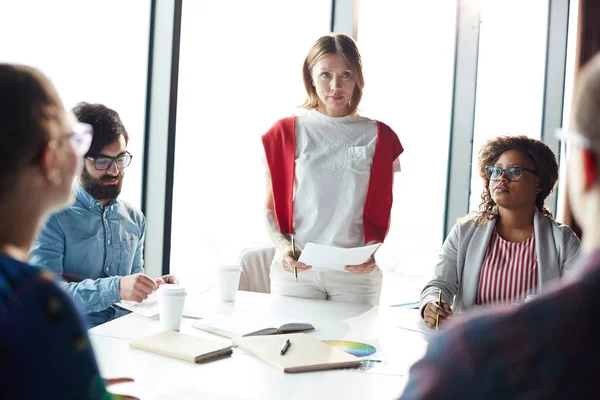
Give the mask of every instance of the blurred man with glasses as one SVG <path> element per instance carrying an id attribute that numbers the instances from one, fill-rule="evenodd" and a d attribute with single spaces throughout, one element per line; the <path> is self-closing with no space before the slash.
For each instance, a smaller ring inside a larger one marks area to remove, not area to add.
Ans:
<path id="1" fill-rule="evenodd" d="M 154 280 L 144 274 L 143 251 L 146 223 L 142 212 L 118 198 L 122 188 L 125 168 L 131 164 L 132 156 L 127 150 L 128 134 L 117 112 L 101 104 L 80 103 L 73 110 L 79 121 L 91 125 L 95 133 L 89 151 L 85 154 L 82 171 L 73 187 L 76 201 L 74 205 L 53 215 L 42 230 L 31 251 L 31 264 L 50 269 L 64 278 L 62 285 L 87 317 L 88 323 L 92 327 L 124 315 L 128 312 L 114 304 L 123 300 L 142 302 L 162 283 L 175 283 L 175 278 L 168 275 Z"/>

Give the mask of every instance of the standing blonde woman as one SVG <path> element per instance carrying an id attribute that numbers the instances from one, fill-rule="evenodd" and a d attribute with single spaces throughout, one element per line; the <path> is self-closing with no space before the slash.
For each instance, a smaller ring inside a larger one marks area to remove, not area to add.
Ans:
<path id="1" fill-rule="evenodd" d="M 271 266 L 271 291 L 275 294 L 308 298 L 372 304 L 378 304 L 381 290 L 382 274 L 373 257 L 362 265 L 345 266 L 345 271 L 317 270 L 297 261 L 301 249 L 309 242 L 346 248 L 384 241 L 389 227 L 394 172 L 400 171 L 399 155 L 404 151 L 397 136 L 385 123 L 358 116 L 357 112 L 364 85 L 361 58 L 354 39 L 342 34 L 332 34 L 319 38 L 309 52 L 303 64 L 303 79 L 308 98 L 303 106 L 308 112 L 279 120 L 262 138 L 268 167 L 266 189 L 265 218 L 269 235 L 278 250 Z M 291 234 L 295 235 L 298 250 L 292 258 Z M 294 275 L 294 267 L 298 272 L 298 281 Z"/>
<path id="2" fill-rule="evenodd" d="M 558 178 L 558 166 L 553 151 L 542 142 L 525 136 L 504 136 L 488 141 L 480 150 L 478 163 L 480 175 L 485 184 L 479 211 L 466 216 L 454 226 L 443 245 L 433 277 L 421 293 L 421 312 L 427 326 L 434 328 L 438 313 L 440 325 L 453 314 L 450 308 L 451 301 L 456 296 L 454 311 L 463 311 L 477 306 L 522 303 L 528 295 L 536 294 L 550 283 L 560 278 L 572 267 L 579 252 L 580 241 L 569 227 L 556 222 L 544 202 L 554 187 Z M 435 304 L 441 291 L 442 297 L 442 308 Z"/>

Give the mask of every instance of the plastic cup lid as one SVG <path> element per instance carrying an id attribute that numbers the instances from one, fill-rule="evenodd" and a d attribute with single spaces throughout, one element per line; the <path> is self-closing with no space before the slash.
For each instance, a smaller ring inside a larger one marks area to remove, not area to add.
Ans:
<path id="1" fill-rule="evenodd" d="M 241 271 L 241 266 L 238 264 L 220 264 L 219 267 L 219 269 L 223 270 L 234 271 Z"/>
<path id="2" fill-rule="evenodd" d="M 186 294 L 185 286 L 184 288 L 183 286 L 176 284 L 163 284 L 157 289 L 162 293 L 171 295 L 172 294 Z"/>

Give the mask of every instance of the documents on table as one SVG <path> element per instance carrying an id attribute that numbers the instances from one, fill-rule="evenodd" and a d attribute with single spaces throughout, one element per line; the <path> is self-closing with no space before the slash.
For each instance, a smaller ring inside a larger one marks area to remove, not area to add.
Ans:
<path id="1" fill-rule="evenodd" d="M 140 303 L 133 301 L 122 300 L 121 302 L 116 303 L 116 305 L 127 310 L 140 315 L 147 317 L 152 317 L 159 314 L 158 304 L 158 300 L 156 292 L 149 295 L 147 299 L 146 299 Z"/>
<path id="2" fill-rule="evenodd" d="M 344 271 L 344 267 L 348 265 L 359 265 L 367 261 L 373 255 L 380 245 L 380 243 L 366 246 L 351 248 L 342 248 L 312 243 L 307 243 L 303 250 L 298 261 L 311 266 L 316 269 L 330 269 Z"/>
<path id="3" fill-rule="evenodd" d="M 314 330 L 314 326 L 308 323 L 285 317 L 267 318 L 258 314 L 247 314 L 231 316 L 226 314 L 222 315 L 216 315 L 208 316 L 197 321 L 192 325 L 194 328 L 208 332 L 231 339 L 241 336 L 273 335 Z"/>
<path id="4" fill-rule="evenodd" d="M 356 368 L 361 366 L 360 359 L 337 348 L 330 346 L 315 338 L 303 333 L 269 336 L 260 336 L 238 337 L 232 338 L 232 343 L 250 354 L 283 372 L 290 373 L 304 372 L 343 368 Z M 281 346 L 288 339 L 290 343 L 287 351 L 282 355 Z"/>
<path id="5" fill-rule="evenodd" d="M 156 334 L 136 339 L 129 342 L 130 347 L 149 352 L 194 363 L 201 363 L 232 355 L 232 345 L 188 335 L 173 331 L 164 331 Z"/>
<path id="6" fill-rule="evenodd" d="M 159 314 L 158 299 L 156 291 L 147 296 L 149 297 L 140 303 L 133 301 L 128 301 L 124 300 L 114 304 L 127 310 L 145 317 L 153 317 Z M 198 312 L 193 308 L 194 306 L 188 298 L 184 307 L 183 316 L 197 318 Z M 197 296 L 209 290 L 209 288 L 204 288 L 197 290 L 193 290 L 193 294 Z"/>

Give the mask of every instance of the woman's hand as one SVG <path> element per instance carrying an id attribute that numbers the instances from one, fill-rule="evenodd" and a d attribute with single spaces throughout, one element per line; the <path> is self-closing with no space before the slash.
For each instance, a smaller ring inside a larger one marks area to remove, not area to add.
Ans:
<path id="1" fill-rule="evenodd" d="M 118 384 L 122 383 L 133 382 L 134 380 L 130 378 L 115 378 L 113 379 L 104 379 L 105 386 L 115 385 Z M 137 398 L 132 396 L 124 395 L 114 394 L 110 393 L 112 394 L 112 398 L 116 400 L 140 400 Z"/>
<path id="2" fill-rule="evenodd" d="M 366 274 L 370 273 L 375 269 L 376 265 L 375 259 L 372 255 L 365 263 L 358 265 L 348 265 L 344 267 L 344 270 L 354 273 L 359 274 Z"/>
<path id="3" fill-rule="evenodd" d="M 432 301 L 426 305 L 425 310 L 424 308 L 423 318 L 428 328 L 432 329 L 436 329 L 436 318 L 439 313 L 439 326 L 441 326 L 448 321 L 447 320 L 453 316 L 453 313 L 449 305 L 445 303 L 442 303 L 442 307 L 437 306 L 436 301 Z"/>
<path id="4" fill-rule="evenodd" d="M 295 266 L 299 272 L 306 271 L 312 269 L 312 266 L 308 266 L 301 262 L 296 261 L 292 256 L 293 251 L 290 245 L 283 253 L 283 259 L 282 264 L 285 271 L 293 273 Z M 294 253 L 296 259 L 298 259 L 301 253 L 301 249 L 297 248 Z"/>

